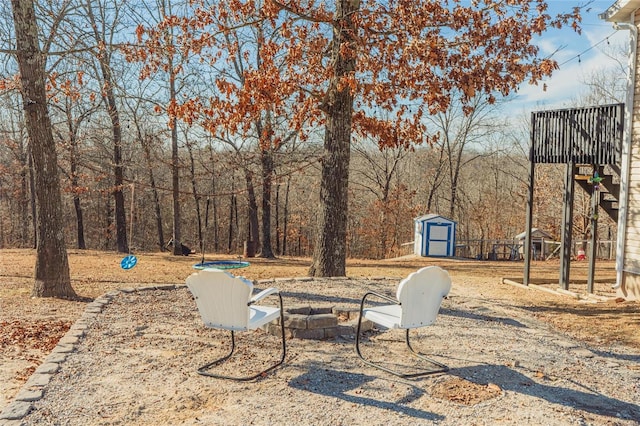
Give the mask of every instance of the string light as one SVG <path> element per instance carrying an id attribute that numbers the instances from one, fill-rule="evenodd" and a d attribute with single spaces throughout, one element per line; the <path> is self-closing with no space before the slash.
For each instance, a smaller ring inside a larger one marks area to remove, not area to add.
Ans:
<path id="1" fill-rule="evenodd" d="M 578 63 L 581 63 L 581 56 L 598 46 L 606 41 L 610 46 L 610 43 L 609 38 L 616 34 L 616 32 L 614 32 L 609 35 L 603 39 L 581 52 L 567 60 L 558 65 L 562 66 L 576 59 L 578 59 Z"/>

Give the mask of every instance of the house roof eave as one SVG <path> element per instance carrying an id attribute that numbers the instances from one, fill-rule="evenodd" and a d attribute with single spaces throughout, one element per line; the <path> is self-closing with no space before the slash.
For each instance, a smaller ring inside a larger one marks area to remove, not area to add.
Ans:
<path id="1" fill-rule="evenodd" d="M 608 22 L 630 22 L 630 15 L 636 10 L 640 8 L 640 0 L 618 0 L 602 13 L 598 16 L 602 19 Z"/>

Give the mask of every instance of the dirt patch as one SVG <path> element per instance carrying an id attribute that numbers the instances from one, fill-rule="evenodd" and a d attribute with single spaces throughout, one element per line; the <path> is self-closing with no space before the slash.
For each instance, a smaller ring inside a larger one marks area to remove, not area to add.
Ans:
<path id="1" fill-rule="evenodd" d="M 431 395 L 435 397 L 469 406 L 477 404 L 497 397 L 502 394 L 502 390 L 498 385 L 491 383 L 485 385 L 471 382 L 465 379 L 456 377 L 457 378 L 449 378 L 434 385 L 431 389 Z"/>

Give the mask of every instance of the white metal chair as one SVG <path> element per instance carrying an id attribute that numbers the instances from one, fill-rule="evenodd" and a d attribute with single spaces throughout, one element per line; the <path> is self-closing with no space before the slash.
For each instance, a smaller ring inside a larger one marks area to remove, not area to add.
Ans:
<path id="1" fill-rule="evenodd" d="M 451 280 L 447 271 L 437 266 L 429 266 L 412 273 L 400 282 L 396 294 L 396 299 L 374 292 L 369 292 L 364 295 L 361 302 L 356 337 L 356 353 L 366 364 L 401 377 L 415 377 L 447 371 L 447 366 L 424 356 L 415 351 L 411 345 L 409 337 L 409 330 L 434 324 L 442 302 L 449 292 L 451 287 Z M 421 359 L 430 363 L 434 368 L 413 373 L 402 373 L 366 359 L 362 355 L 360 347 L 360 332 L 363 319 L 367 319 L 388 329 L 406 329 L 406 344 L 411 353 Z M 394 304 L 364 308 L 365 303 L 369 296 L 374 296 Z"/>
<path id="2" fill-rule="evenodd" d="M 197 372 L 202 375 L 219 378 L 244 381 L 252 380 L 262 376 L 267 372 L 277 367 L 283 363 L 286 355 L 286 343 L 284 329 L 284 318 L 281 293 L 275 288 L 268 288 L 252 297 L 254 283 L 242 277 L 237 277 L 222 270 L 216 269 L 204 269 L 189 276 L 186 281 L 188 287 L 195 299 L 198 310 L 206 327 L 228 330 L 231 332 L 231 348 L 229 353 L 225 356 L 200 367 Z M 253 330 L 278 318 L 280 319 L 282 346 L 282 354 L 279 361 L 259 373 L 244 377 L 237 377 L 214 374 L 208 370 L 223 363 L 233 355 L 235 348 L 235 331 L 244 331 Z M 255 305 L 261 300 L 273 294 L 277 295 L 279 299 L 279 307 Z"/>

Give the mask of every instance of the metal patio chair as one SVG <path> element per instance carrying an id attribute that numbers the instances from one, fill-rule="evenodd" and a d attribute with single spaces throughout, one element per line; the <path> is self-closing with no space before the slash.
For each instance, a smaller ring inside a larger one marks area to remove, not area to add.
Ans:
<path id="1" fill-rule="evenodd" d="M 356 336 L 356 353 L 366 364 L 401 377 L 415 377 L 448 371 L 448 367 L 415 351 L 410 343 L 409 330 L 432 325 L 435 321 L 443 299 L 447 296 L 451 287 L 451 280 L 447 271 L 437 266 L 429 266 L 412 273 L 399 283 L 396 294 L 396 299 L 376 292 L 369 292 L 364 295 L 361 301 Z M 361 352 L 360 343 L 361 325 L 364 318 L 387 329 L 406 329 L 406 344 L 412 354 L 434 366 L 432 368 L 412 373 L 402 373 L 365 359 Z M 393 304 L 364 308 L 366 301 L 373 296 Z"/>
<path id="2" fill-rule="evenodd" d="M 277 288 L 268 288 L 253 296 L 253 283 L 242 277 L 238 277 L 219 269 L 204 269 L 189 276 L 186 281 L 188 287 L 194 297 L 198 309 L 205 326 L 210 328 L 230 330 L 231 338 L 231 345 L 230 352 L 225 356 L 200 367 L 197 371 L 201 375 L 218 378 L 243 381 L 252 380 L 262 376 L 282 364 L 286 355 L 286 343 L 284 329 L 284 317 L 281 294 Z M 238 377 L 215 374 L 208 370 L 222 364 L 232 356 L 236 347 L 235 332 L 253 330 L 279 318 L 280 322 L 282 345 L 282 353 L 279 361 L 259 373 L 246 376 Z M 257 305 L 258 302 L 270 295 L 277 295 L 279 299 L 279 307 Z"/>

